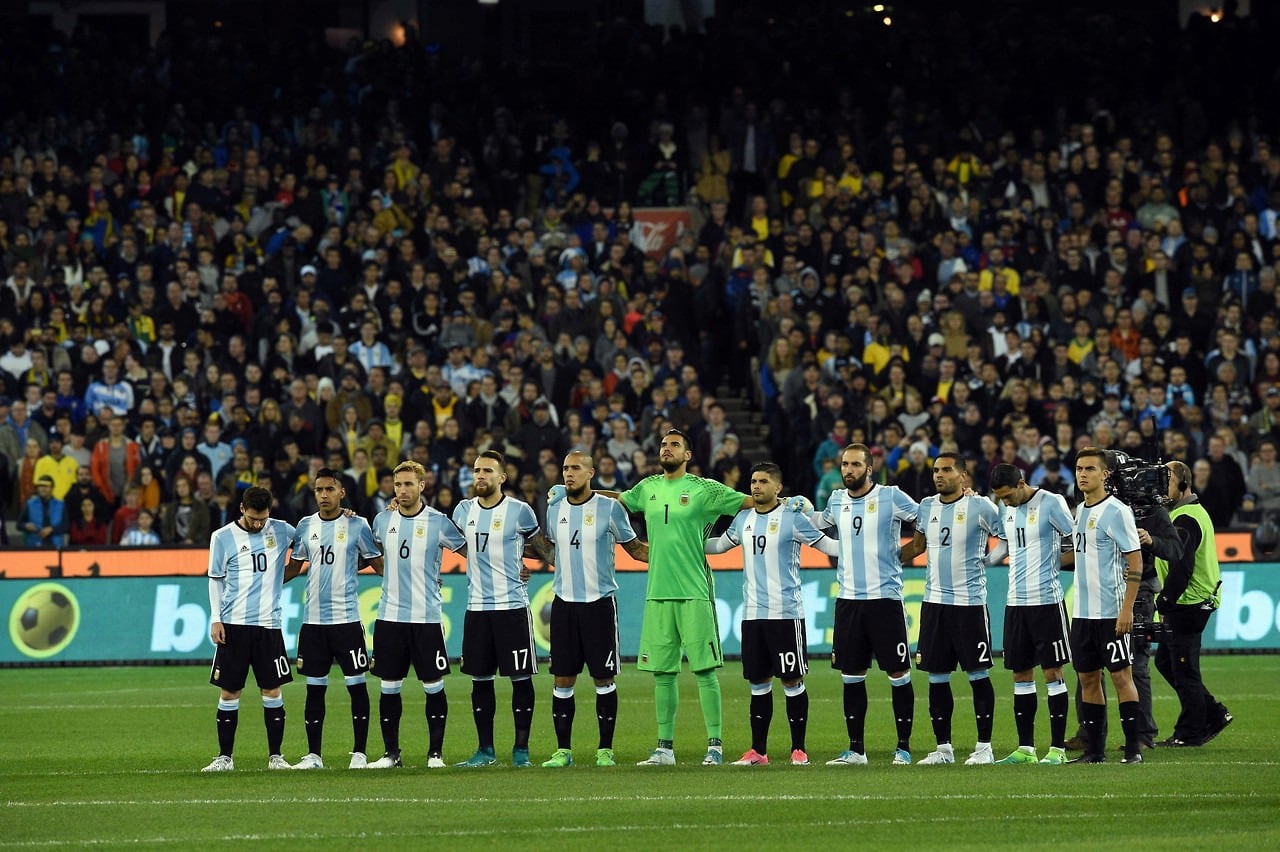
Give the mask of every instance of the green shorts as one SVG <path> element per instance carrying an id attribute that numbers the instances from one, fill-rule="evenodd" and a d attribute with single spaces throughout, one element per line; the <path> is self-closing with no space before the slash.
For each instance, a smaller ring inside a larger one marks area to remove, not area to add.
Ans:
<path id="1" fill-rule="evenodd" d="M 639 651 L 638 668 L 643 671 L 671 673 L 681 671 L 683 657 L 687 655 L 691 671 L 699 672 L 721 667 L 723 663 L 715 606 L 713 602 L 705 600 L 646 600 Z"/>

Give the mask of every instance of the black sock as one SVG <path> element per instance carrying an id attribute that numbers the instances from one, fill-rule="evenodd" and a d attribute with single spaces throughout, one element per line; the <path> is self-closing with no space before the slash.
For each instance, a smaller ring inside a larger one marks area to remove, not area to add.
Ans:
<path id="1" fill-rule="evenodd" d="M 219 747 L 219 754 L 231 757 L 233 753 L 236 731 L 238 724 L 238 709 L 230 710 L 219 708 L 216 715 L 216 724 Z"/>
<path id="2" fill-rule="evenodd" d="M 954 706 L 954 698 L 949 682 L 936 683 L 930 681 L 929 688 L 929 711 L 935 738 L 938 744 L 947 744 L 951 742 L 952 731 L 951 729 Z M 894 696 L 895 716 L 897 715 L 897 691 L 895 686 Z"/>
<path id="3" fill-rule="evenodd" d="M 973 695 L 974 708 L 977 730 L 977 741 L 983 743 L 990 743 L 992 738 L 995 700 L 994 688 L 989 677 L 984 678 L 970 682 Z"/>
<path id="4" fill-rule="evenodd" d="M 308 752 L 321 756 L 323 729 L 325 715 L 325 701 L 327 688 L 325 685 L 307 684 L 304 711 L 304 723 L 308 744 Z"/>
<path id="5" fill-rule="evenodd" d="M 786 700 L 786 709 L 791 732 L 792 750 L 806 751 L 807 716 L 809 707 L 809 698 L 807 690 L 797 695 L 787 695 Z"/>
<path id="6" fill-rule="evenodd" d="M 494 746 L 494 720 L 496 712 L 496 703 L 495 686 L 493 680 L 472 680 L 472 694 L 473 716 L 476 728 L 479 748 L 492 750 Z"/>
<path id="7" fill-rule="evenodd" d="M 380 697 L 380 725 L 386 754 L 396 755 L 400 753 L 398 734 L 402 712 L 402 697 L 400 693 L 389 693 L 383 692 Z"/>
<path id="8" fill-rule="evenodd" d="M 1015 693 L 1013 701 L 1015 721 L 1020 746 L 1029 747 L 1034 747 L 1034 729 L 1038 703 L 1036 692 L 1025 693 Z M 1050 697 L 1051 706 L 1053 697 Z"/>
<path id="9" fill-rule="evenodd" d="M 865 752 L 864 742 L 864 735 L 865 717 L 868 705 L 868 700 L 865 680 L 854 683 L 844 683 L 843 700 L 847 731 L 850 743 L 849 748 L 853 752 L 861 754 Z"/>
<path id="10" fill-rule="evenodd" d="M 1130 755 L 1141 754 L 1141 736 L 1139 720 L 1140 712 L 1140 702 L 1136 701 L 1119 702 L 1119 712 L 1122 729 L 1125 739 L 1125 754 Z"/>
<path id="11" fill-rule="evenodd" d="M 904 684 L 891 687 L 892 704 L 896 723 L 898 741 L 897 748 L 909 751 L 913 725 L 914 707 L 914 691 L 912 683 L 908 681 Z"/>
<path id="12" fill-rule="evenodd" d="M 750 701 L 750 725 L 752 740 L 752 747 L 758 754 L 767 755 L 767 742 L 769 729 L 773 712 L 773 698 L 771 692 L 762 695 L 752 694 Z"/>
<path id="13" fill-rule="evenodd" d="M 1105 718 L 1105 705 L 1082 702 L 1079 709 L 1081 726 L 1083 729 L 1086 741 L 1086 753 L 1093 755 L 1105 754 L 1106 738 L 1101 726 Z"/>
<path id="14" fill-rule="evenodd" d="M 521 680 L 513 680 L 511 704 L 515 733 L 514 747 L 527 749 L 534 712 L 536 694 L 533 683 L 529 677 Z"/>
<path id="15" fill-rule="evenodd" d="M 1065 691 L 1057 695 L 1049 694 L 1047 700 L 1050 724 L 1051 745 L 1058 748 L 1065 748 L 1066 731 L 1067 727 L 1070 702 L 1070 695 Z"/>
<path id="16" fill-rule="evenodd" d="M 553 725 L 557 740 L 557 747 L 561 749 L 572 749 L 572 729 L 576 708 L 575 696 L 562 697 L 553 695 L 552 709 Z"/>
<path id="17" fill-rule="evenodd" d="M 448 711 L 448 703 L 444 688 L 434 693 L 425 693 L 425 709 L 429 738 L 428 756 L 442 756 L 443 742 L 445 733 Z"/>
<path id="18" fill-rule="evenodd" d="M 599 729 L 599 748 L 612 749 L 618 706 L 618 694 L 615 687 L 607 693 L 602 694 L 597 691 L 596 702 L 596 710 Z"/>
<path id="19" fill-rule="evenodd" d="M 369 727 L 370 701 L 367 684 L 363 682 L 348 685 L 348 689 L 351 699 L 353 732 L 354 738 L 353 752 L 367 753 L 367 744 Z"/>
<path id="20" fill-rule="evenodd" d="M 280 755 L 284 735 L 285 721 L 285 710 L 283 704 L 276 707 L 264 707 L 264 720 L 266 728 L 269 755 Z"/>

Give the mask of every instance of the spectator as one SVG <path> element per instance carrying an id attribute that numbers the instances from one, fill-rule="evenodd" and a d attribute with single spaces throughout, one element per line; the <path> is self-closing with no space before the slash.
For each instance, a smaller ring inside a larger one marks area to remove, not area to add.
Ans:
<path id="1" fill-rule="evenodd" d="M 35 493 L 25 501 L 24 507 L 18 526 L 24 532 L 24 543 L 26 547 L 49 548 L 56 548 L 64 546 L 68 523 L 63 502 L 53 496 L 54 479 L 46 476 L 37 481 Z"/>
<path id="2" fill-rule="evenodd" d="M 138 444 L 125 435 L 126 422 L 124 416 L 114 416 L 114 409 L 107 407 L 102 410 L 102 415 L 109 418 L 107 425 L 107 435 L 95 443 L 90 464 L 94 484 L 109 504 L 115 504 L 125 491 L 126 484 L 134 478 L 141 461 L 141 453 Z"/>
<path id="3" fill-rule="evenodd" d="M 183 476 L 174 482 L 174 498 L 162 506 L 160 514 L 160 540 L 167 544 L 197 546 L 206 546 L 209 540 L 211 518 L 210 507 L 194 495 L 194 484 Z M 231 501 L 227 498 L 227 506 L 218 507 L 225 510 Z M 229 498 L 230 491 L 222 489 Z"/>
<path id="4" fill-rule="evenodd" d="M 80 511 L 77 517 L 69 522 L 69 541 L 72 546 L 105 546 L 111 543 L 109 523 L 97 515 L 96 503 L 90 499 L 86 498 L 81 501 Z"/>
<path id="5" fill-rule="evenodd" d="M 161 543 L 160 537 L 154 528 L 154 515 L 149 509 L 140 509 L 134 523 L 124 531 L 119 543 L 124 546 L 144 547 L 157 546 Z"/>

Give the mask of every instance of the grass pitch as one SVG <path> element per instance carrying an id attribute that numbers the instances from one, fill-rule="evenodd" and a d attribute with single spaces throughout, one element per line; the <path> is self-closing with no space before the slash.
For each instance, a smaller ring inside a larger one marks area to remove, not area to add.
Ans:
<path id="1" fill-rule="evenodd" d="M 0 673 L 0 848 L 63 846 L 95 847 L 271 843 L 288 848 L 454 848 L 516 844 L 540 848 L 678 846 L 720 848 L 875 846 L 909 848 L 1072 845 L 1093 848 L 1280 849 L 1280 656 L 1218 656 L 1205 658 L 1205 680 L 1237 717 L 1233 725 L 1207 748 L 1151 751 L 1142 767 L 1118 765 L 1119 724 L 1111 704 L 1112 762 L 1102 766 L 1039 767 L 889 766 L 894 741 L 887 682 L 878 674 L 869 679 L 868 768 L 820 766 L 846 746 L 838 676 L 818 660 L 810 674 L 809 767 L 785 766 L 789 741 L 781 688 L 776 688 L 771 744 L 775 765 L 753 768 L 699 766 L 704 739 L 695 685 L 683 674 L 674 768 L 634 767 L 651 750 L 655 731 L 650 677 L 629 668 L 621 678 L 616 768 L 595 768 L 594 693 L 585 677 L 578 687 L 575 754 L 582 763 L 570 769 L 426 770 L 422 699 L 407 681 L 402 732 L 406 769 L 386 772 L 345 770 L 350 742 L 348 699 L 339 677 L 329 693 L 325 756 L 334 768 L 303 773 L 267 772 L 264 730 L 252 686 L 243 698 L 234 773 L 198 773 L 217 751 L 213 717 L 217 695 L 202 667 L 24 669 Z M 726 760 L 748 749 L 747 690 L 735 663 L 723 672 Z M 451 704 L 445 759 L 463 760 L 475 749 L 467 679 L 455 673 L 446 681 Z M 304 685 L 286 686 L 286 758 L 293 762 L 306 751 L 302 715 Z M 538 763 L 555 749 L 550 720 L 550 677 L 540 674 L 532 754 Z M 997 668 L 996 756 L 1016 746 L 1008 675 Z M 972 747 L 973 724 L 966 682 L 956 675 L 955 749 L 961 761 Z M 923 676 L 918 680 L 913 755 L 919 760 L 933 745 Z M 1178 701 L 1156 674 L 1155 708 L 1163 736 L 1171 732 Z M 509 763 L 511 728 L 505 683 L 499 681 L 498 758 Z M 1040 705 L 1037 746 L 1045 751 L 1048 714 Z M 370 759 L 382 752 L 376 717 L 370 733 Z M 369 679 L 376 716 L 378 682 Z"/>

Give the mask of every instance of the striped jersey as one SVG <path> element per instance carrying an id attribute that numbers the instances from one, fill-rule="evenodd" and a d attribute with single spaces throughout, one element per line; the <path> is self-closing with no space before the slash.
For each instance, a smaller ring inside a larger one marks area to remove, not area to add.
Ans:
<path id="1" fill-rule="evenodd" d="M 835 528 L 839 539 L 838 576 L 838 598 L 857 600 L 880 599 L 902 600 L 901 527 L 903 521 L 915 521 L 918 515 L 918 504 L 897 487 L 876 484 L 861 497 L 851 497 L 846 487 L 833 492 L 826 508 L 814 522 L 819 529 Z"/>
<path id="2" fill-rule="evenodd" d="M 454 509 L 453 520 L 464 536 L 467 546 L 468 610 L 508 610 L 528 607 L 527 587 L 520 578 L 525 540 L 539 529 L 535 514 L 528 504 L 505 494 L 493 508 L 484 508 L 476 497 L 461 501 Z"/>
<path id="3" fill-rule="evenodd" d="M 1110 495 L 1092 506 L 1081 503 L 1079 507 L 1074 529 L 1075 565 L 1075 585 L 1072 618 L 1111 619 L 1118 617 L 1125 593 L 1126 554 L 1140 549 L 1135 519 L 1131 509 L 1114 496 Z"/>
<path id="4" fill-rule="evenodd" d="M 301 519 L 292 543 L 292 558 L 307 561 L 306 588 L 303 611 L 305 624 L 330 625 L 360 621 L 357 574 L 363 562 L 378 555 L 372 532 L 366 520 L 358 516 L 349 518 L 344 513 L 332 520 L 325 520 L 316 513 Z"/>
<path id="5" fill-rule="evenodd" d="M 442 594 L 439 582 L 443 548 L 456 551 L 464 546 L 464 538 L 449 517 L 424 504 L 418 513 L 408 517 L 398 511 L 382 512 L 375 517 L 372 534 L 384 556 L 384 567 L 378 619 L 392 622 L 437 624 L 442 622 Z"/>
<path id="6" fill-rule="evenodd" d="M 1002 512 L 1002 528 L 998 535 L 1009 544 L 1007 606 L 1034 606 L 1060 603 L 1065 599 L 1059 575 L 1061 568 L 1061 538 L 1073 534 L 1074 521 L 1066 500 L 1062 495 L 1039 489 L 1021 506 L 1004 506 Z"/>
<path id="7" fill-rule="evenodd" d="M 926 536 L 927 546 L 926 579 L 923 600 L 930 603 L 959 606 L 986 605 L 986 556 L 989 540 L 999 529 L 999 510 L 988 498 L 975 495 L 964 495 L 950 503 L 944 502 L 939 494 L 925 497 L 920 504 L 915 528 Z"/>
<path id="8" fill-rule="evenodd" d="M 741 510 L 723 535 L 707 543 L 707 552 L 719 554 L 741 544 L 744 564 L 742 620 L 779 619 L 801 619 L 805 617 L 800 576 L 800 553 L 802 544 L 812 545 L 833 556 L 838 554 L 837 544 L 814 527 L 809 518 L 801 512 L 789 511 L 781 503 L 769 512 L 759 512 L 754 509 Z"/>
<path id="9" fill-rule="evenodd" d="M 261 531 L 249 532 L 235 522 L 225 525 L 211 536 L 208 576 L 225 580 L 218 613 L 213 617 L 221 623 L 276 628 L 282 628 L 281 597 L 288 550 L 296 529 L 284 521 L 269 518 Z"/>
<path id="10" fill-rule="evenodd" d="M 581 505 L 574 505 L 568 499 L 560 500 L 547 511 L 548 537 L 555 546 L 556 561 L 553 585 L 555 595 L 562 600 L 572 602 L 590 602 L 614 595 L 619 588 L 615 572 L 615 549 L 617 544 L 633 541 L 637 538 L 625 508 L 618 501 L 599 494 L 594 494 Z"/>

